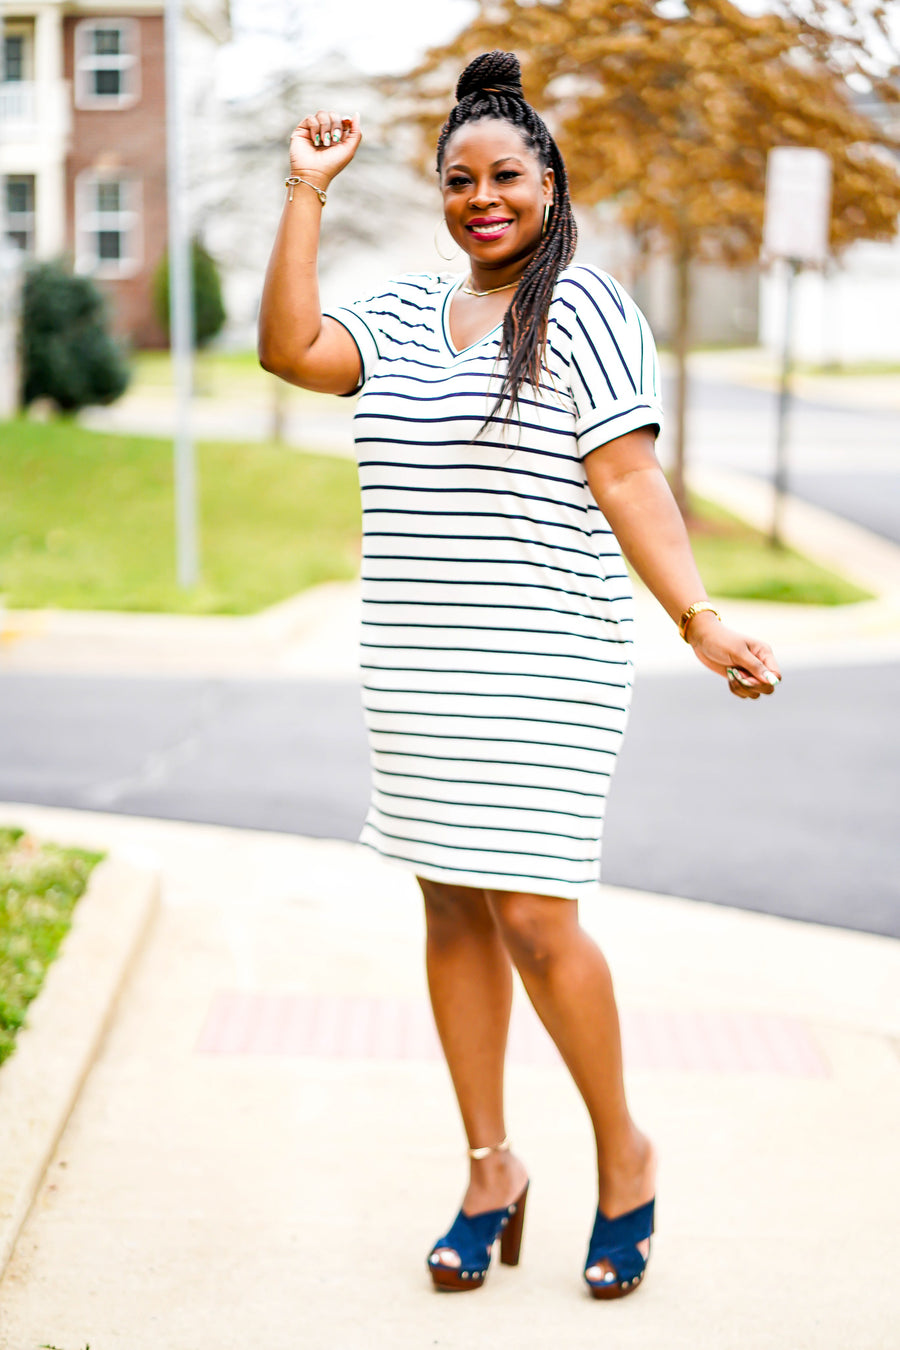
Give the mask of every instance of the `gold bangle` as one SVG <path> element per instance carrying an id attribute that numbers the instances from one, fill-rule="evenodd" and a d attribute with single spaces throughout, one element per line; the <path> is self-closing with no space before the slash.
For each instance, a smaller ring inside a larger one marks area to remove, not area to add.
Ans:
<path id="1" fill-rule="evenodd" d="M 293 200 L 294 185 L 302 184 L 308 186 L 316 193 L 323 208 L 326 203 L 326 193 L 315 185 L 299 176 L 292 175 L 285 178 L 285 185 L 290 187 L 289 201 Z"/>
<path id="2" fill-rule="evenodd" d="M 721 616 L 710 602 L 704 601 L 694 604 L 684 611 L 679 622 L 679 634 L 685 642 L 688 642 L 687 631 L 688 626 L 695 615 L 700 612 L 704 611 L 708 611 L 714 614 L 717 619 L 721 622 Z"/>

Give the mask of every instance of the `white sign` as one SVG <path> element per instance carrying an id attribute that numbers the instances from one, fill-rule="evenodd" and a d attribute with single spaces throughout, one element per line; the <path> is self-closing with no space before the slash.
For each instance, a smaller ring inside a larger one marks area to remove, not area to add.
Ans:
<path id="1" fill-rule="evenodd" d="M 811 148 L 777 147 L 768 152 L 763 249 L 769 257 L 787 258 L 807 263 L 824 263 L 828 256 L 828 242 L 831 208 L 831 161 L 825 153 Z"/>

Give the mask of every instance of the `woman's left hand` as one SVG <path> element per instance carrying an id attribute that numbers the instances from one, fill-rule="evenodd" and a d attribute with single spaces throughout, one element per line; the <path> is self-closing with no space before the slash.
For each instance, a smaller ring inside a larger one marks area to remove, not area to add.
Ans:
<path id="1" fill-rule="evenodd" d="M 704 612 L 695 616 L 688 629 L 688 639 L 698 659 L 712 671 L 728 679 L 730 692 L 740 698 L 756 699 L 762 694 L 771 694 L 781 679 L 781 674 L 770 647 L 758 640 L 746 637 L 724 626 L 713 616 Z"/>

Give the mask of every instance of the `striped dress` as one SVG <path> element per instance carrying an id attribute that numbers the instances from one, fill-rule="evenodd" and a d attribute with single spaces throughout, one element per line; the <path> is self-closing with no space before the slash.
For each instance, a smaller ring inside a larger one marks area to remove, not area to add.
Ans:
<path id="1" fill-rule="evenodd" d="M 661 426 L 660 377 L 654 342 L 644 317 L 618 283 L 597 268 L 575 265 L 561 272 L 550 306 L 546 367 L 540 388 L 525 386 L 514 420 L 478 432 L 502 385 L 499 326 L 462 351 L 453 347 L 448 316 L 451 299 L 464 277 L 410 274 L 391 281 L 374 296 L 327 312 L 348 330 L 359 349 L 363 374 L 354 421 L 363 510 L 361 670 L 372 766 L 372 797 L 361 840 L 425 878 L 468 886 L 576 898 L 597 890 L 605 800 L 627 718 L 632 682 L 633 599 L 620 548 L 588 487 L 583 460 L 588 453 L 634 428 Z"/>

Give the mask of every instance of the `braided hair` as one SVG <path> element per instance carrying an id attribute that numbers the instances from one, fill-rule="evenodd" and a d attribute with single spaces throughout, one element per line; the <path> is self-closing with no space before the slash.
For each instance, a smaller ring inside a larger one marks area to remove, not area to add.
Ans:
<path id="1" fill-rule="evenodd" d="M 495 50 L 475 58 L 460 76 L 456 89 L 457 101 L 440 132 L 437 147 L 437 169 L 440 174 L 448 138 L 460 127 L 484 118 L 504 120 L 515 126 L 544 169 L 551 168 L 554 174 L 554 198 L 545 235 L 523 273 L 504 318 L 500 354 L 509 360 L 500 395 L 487 421 L 493 420 L 507 398 L 511 418 L 521 389 L 526 382 L 538 387 L 547 333 L 547 314 L 558 274 L 569 264 L 575 252 L 577 229 L 569 194 L 567 175 L 561 153 L 542 118 L 524 99 L 519 59 L 512 53 Z"/>

